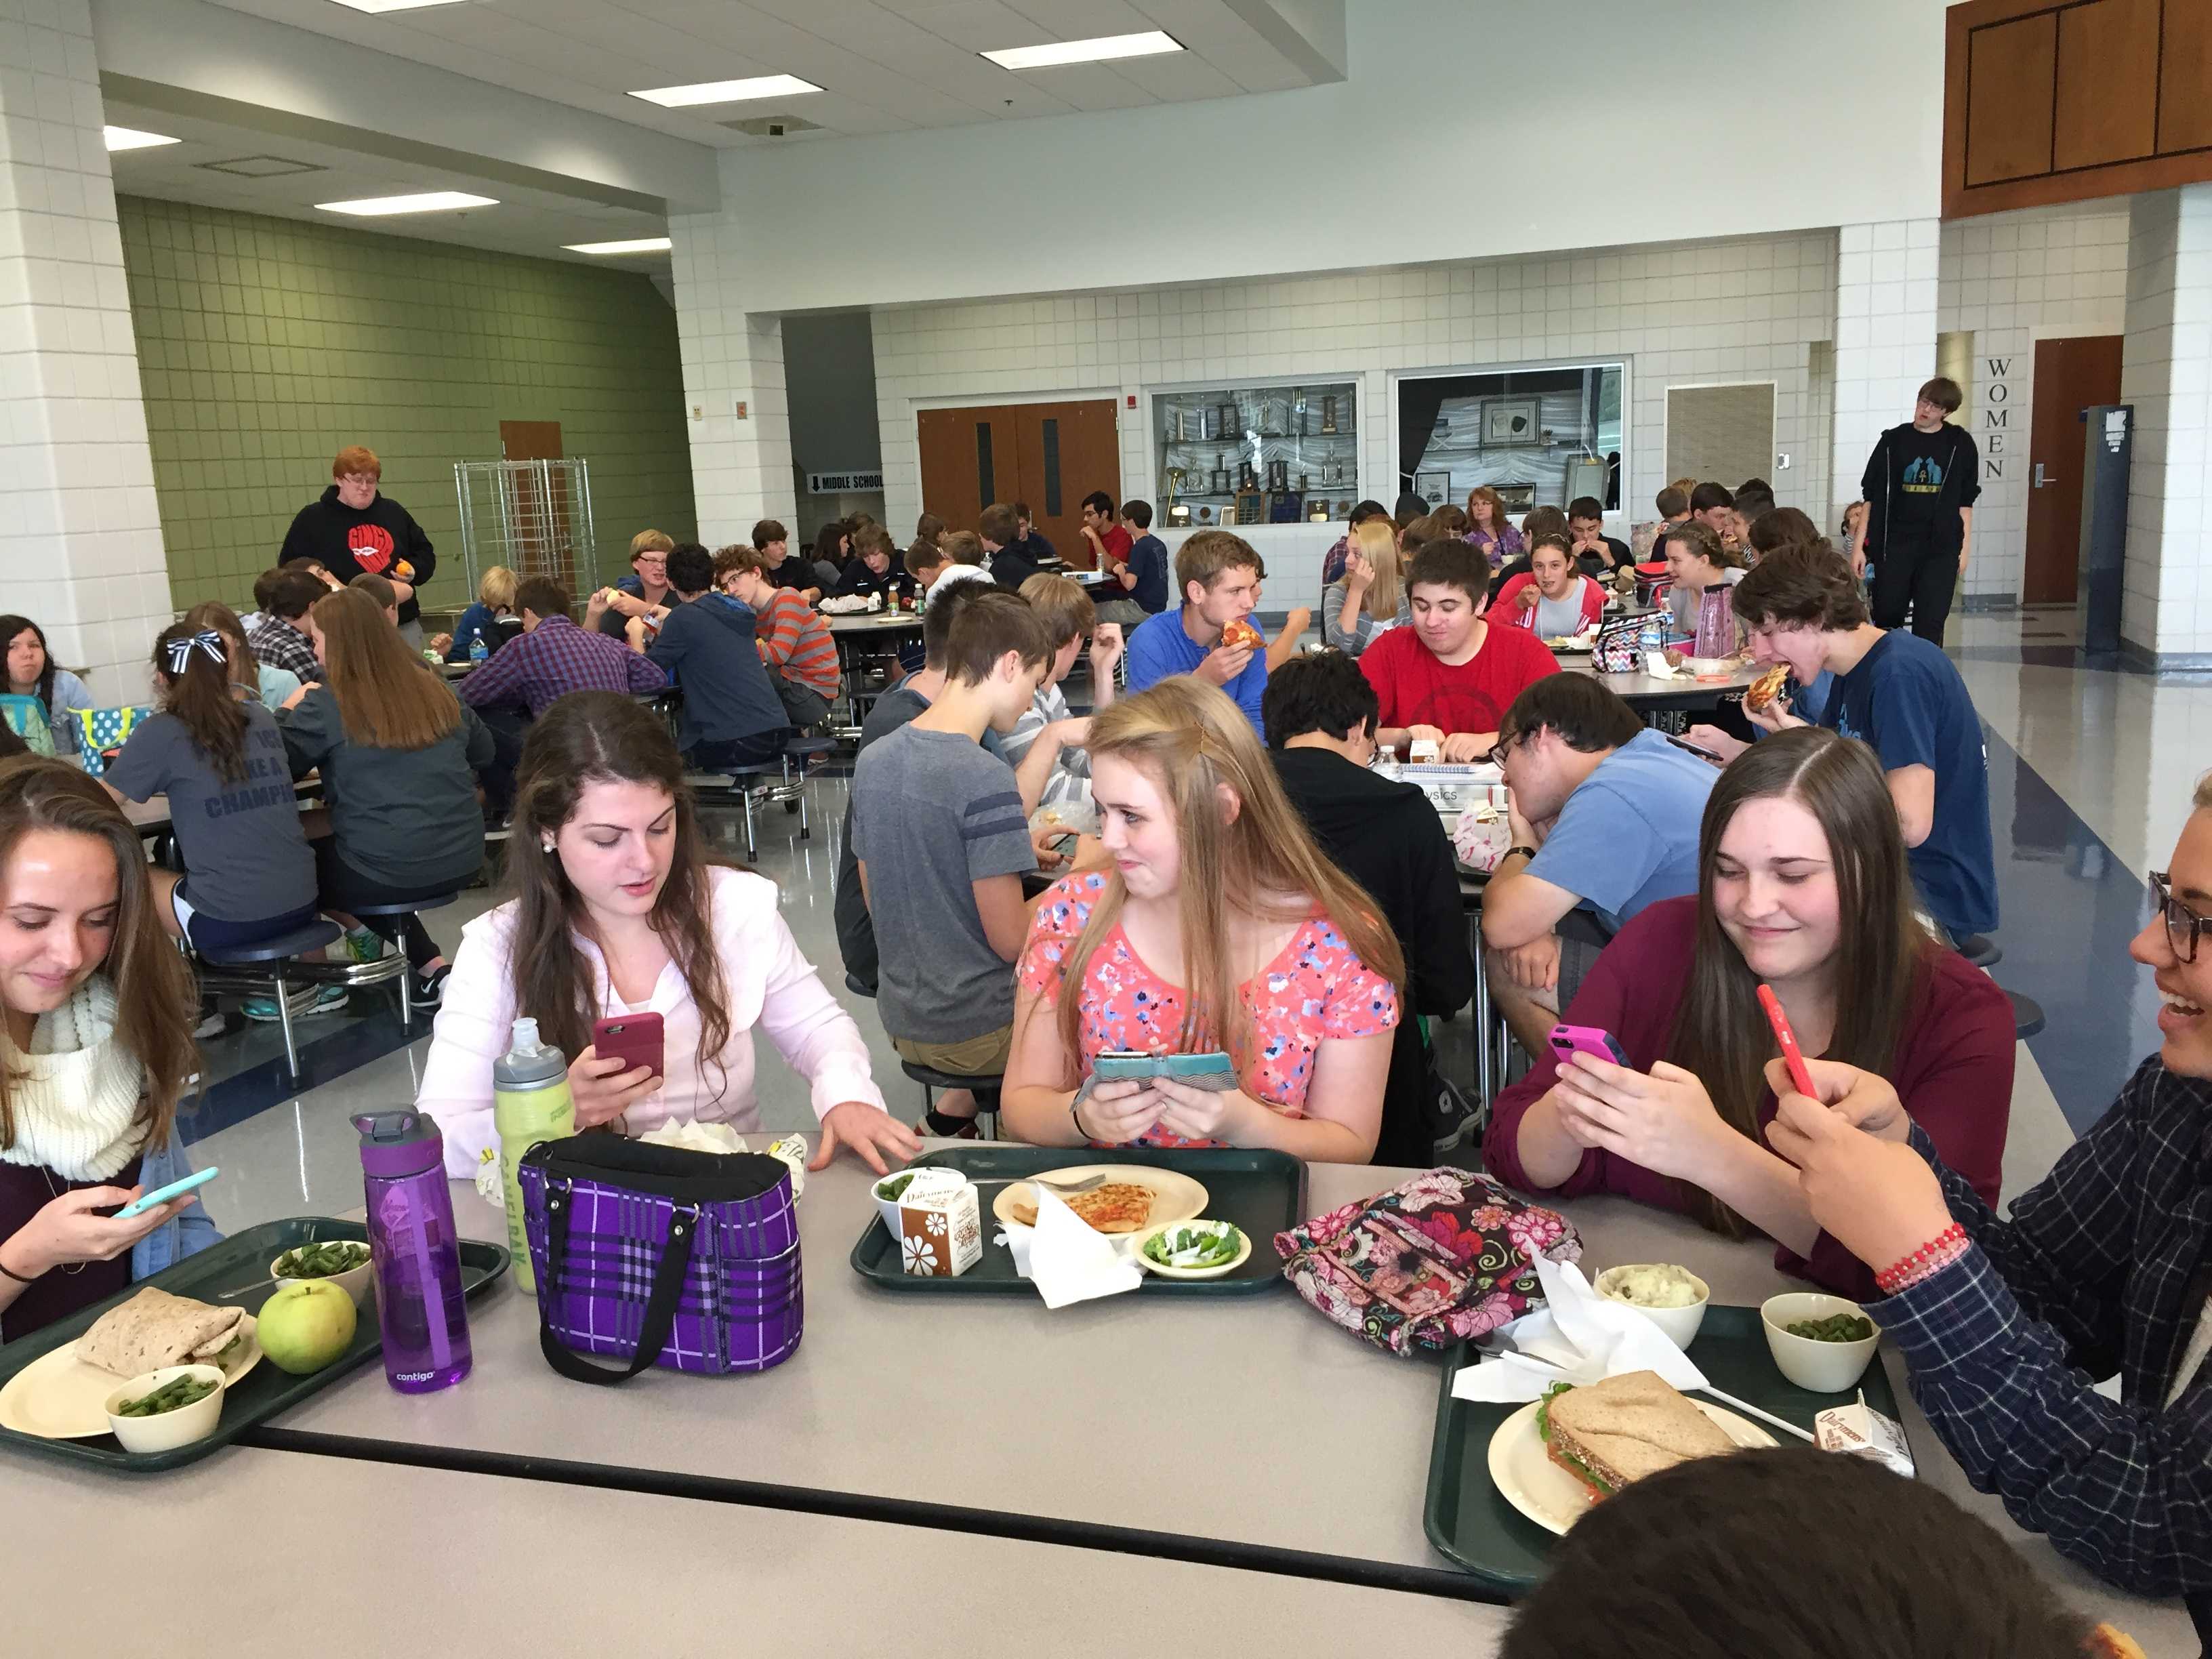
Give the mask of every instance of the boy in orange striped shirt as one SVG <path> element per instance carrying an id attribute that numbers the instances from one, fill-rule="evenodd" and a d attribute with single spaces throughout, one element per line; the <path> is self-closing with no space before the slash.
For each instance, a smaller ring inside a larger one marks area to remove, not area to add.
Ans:
<path id="1" fill-rule="evenodd" d="M 777 690 L 793 725 L 803 730 L 823 720 L 841 688 L 842 672 L 835 643 L 825 624 L 797 592 L 776 586 L 768 577 L 765 556 L 749 545 L 732 545 L 716 553 L 714 567 L 718 588 L 756 612 L 756 638 L 761 658 L 773 671 Z"/>

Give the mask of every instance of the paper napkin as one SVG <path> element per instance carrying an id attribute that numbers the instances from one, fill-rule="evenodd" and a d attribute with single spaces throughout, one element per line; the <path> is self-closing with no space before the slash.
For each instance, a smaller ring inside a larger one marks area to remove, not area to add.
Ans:
<path id="1" fill-rule="evenodd" d="M 1461 1370 L 1453 1382 L 1454 1398 L 1492 1403 L 1535 1401 L 1554 1382 L 1585 1386 L 1614 1376 L 1650 1369 L 1678 1390 L 1705 1389 L 1708 1382 L 1699 1369 L 1657 1327 L 1631 1307 L 1598 1297 L 1576 1263 L 1553 1263 L 1539 1254 L 1534 1263 L 1543 1285 L 1547 1304 L 1498 1333 L 1498 1346 L 1478 1364 Z"/>
<path id="2" fill-rule="evenodd" d="M 1035 1285 L 1050 1310 L 1136 1289 L 1144 1277 L 1127 1252 L 1129 1241 L 1121 1244 L 1092 1229 L 1048 1189 L 1031 1182 L 1038 1216 L 1034 1228 L 1009 1225 L 1003 1231 L 1019 1274 Z"/>

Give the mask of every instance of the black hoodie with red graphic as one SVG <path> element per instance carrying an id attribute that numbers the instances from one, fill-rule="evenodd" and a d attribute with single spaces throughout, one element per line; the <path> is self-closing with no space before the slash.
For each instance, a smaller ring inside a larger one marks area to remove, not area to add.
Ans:
<path id="1" fill-rule="evenodd" d="M 288 532 L 279 557 L 280 563 L 301 557 L 315 558 L 343 582 L 366 572 L 419 586 L 434 573 L 435 556 L 430 539 L 404 507 L 380 491 L 365 509 L 353 509 L 339 501 L 337 485 L 331 484 L 317 501 L 300 509 Z M 418 619 L 419 605 L 411 597 L 398 606 L 398 619 L 403 624 Z"/>

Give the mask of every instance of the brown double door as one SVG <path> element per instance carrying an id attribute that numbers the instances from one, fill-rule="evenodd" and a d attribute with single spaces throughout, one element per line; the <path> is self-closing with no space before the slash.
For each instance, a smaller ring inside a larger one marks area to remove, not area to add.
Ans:
<path id="1" fill-rule="evenodd" d="M 2085 437 L 2079 413 L 2087 406 L 2120 402 L 2123 336 L 2102 336 L 2042 340 L 2035 343 L 2030 442 L 2030 470 L 2021 600 L 2024 605 L 2073 604 L 2077 598 Z"/>
<path id="2" fill-rule="evenodd" d="M 1082 499 L 1101 489 L 1121 501 L 1115 404 L 1111 398 L 1063 402 L 919 410 L 917 421 L 924 510 L 941 516 L 953 530 L 973 530 L 982 508 L 992 502 L 1027 502 L 1037 528 L 1071 565 L 1088 567 L 1092 562 L 1080 532 Z"/>

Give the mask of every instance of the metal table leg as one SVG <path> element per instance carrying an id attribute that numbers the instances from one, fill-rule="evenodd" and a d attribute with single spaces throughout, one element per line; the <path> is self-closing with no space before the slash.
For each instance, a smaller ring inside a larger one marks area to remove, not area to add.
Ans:
<path id="1" fill-rule="evenodd" d="M 1474 992 L 1472 1012 L 1475 1059 L 1475 1084 L 1481 1110 L 1486 1115 L 1493 1099 L 1493 1042 L 1492 1031 L 1493 1013 L 1488 986 L 1480 908 L 1478 904 L 1468 909 L 1467 923 L 1474 969 Z"/>

